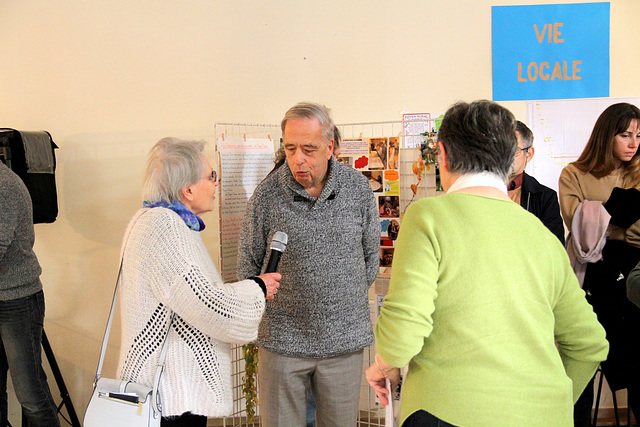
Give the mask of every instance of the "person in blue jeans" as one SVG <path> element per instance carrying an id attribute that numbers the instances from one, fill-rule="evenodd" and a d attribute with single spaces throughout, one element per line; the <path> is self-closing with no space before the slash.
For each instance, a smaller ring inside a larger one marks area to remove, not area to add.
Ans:
<path id="1" fill-rule="evenodd" d="M 315 421 L 316 405 L 311 389 L 309 392 L 307 403 L 307 404 L 306 427 L 315 427 Z"/>
<path id="2" fill-rule="evenodd" d="M 7 426 L 7 395 L 6 391 L 7 371 L 10 370 L 16 396 L 30 427 L 55 427 L 60 425 L 55 404 L 51 395 L 41 361 L 41 344 L 45 309 L 44 296 L 40 279 L 41 268 L 32 247 L 35 239 L 31 199 L 27 189 L 19 177 L 0 161 L 0 420 L 0 427 Z"/>

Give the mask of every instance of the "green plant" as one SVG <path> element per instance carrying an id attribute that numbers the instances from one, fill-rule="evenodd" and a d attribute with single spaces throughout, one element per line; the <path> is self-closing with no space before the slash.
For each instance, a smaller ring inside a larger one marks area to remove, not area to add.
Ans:
<path id="1" fill-rule="evenodd" d="M 243 356 L 245 363 L 245 374 L 242 378 L 243 386 L 243 391 L 245 399 L 247 418 L 247 423 L 250 424 L 254 423 L 255 412 L 258 402 L 256 381 L 258 365 L 258 350 L 255 343 L 250 343 L 242 346 Z"/>

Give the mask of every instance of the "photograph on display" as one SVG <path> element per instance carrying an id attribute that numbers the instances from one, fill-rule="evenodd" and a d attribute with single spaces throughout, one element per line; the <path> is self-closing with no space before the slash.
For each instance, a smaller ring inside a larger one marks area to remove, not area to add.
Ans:
<path id="1" fill-rule="evenodd" d="M 384 247 L 380 249 L 380 267 L 391 267 L 393 259 L 395 248 L 385 247 Z"/>
<path id="2" fill-rule="evenodd" d="M 381 228 L 381 240 L 380 245 L 384 247 L 393 247 L 397 238 L 400 226 L 400 222 L 399 218 L 385 218 L 380 220 Z"/>
<path id="3" fill-rule="evenodd" d="M 387 142 L 387 138 L 386 137 L 382 138 L 370 138 L 369 142 L 369 170 L 382 170 L 387 169 L 387 155 L 388 151 Z"/>
<path id="4" fill-rule="evenodd" d="M 400 190 L 399 174 L 398 170 L 389 169 L 384 171 L 384 181 L 383 190 L 385 195 L 394 196 L 399 196 L 400 194 L 399 190 Z"/>
<path id="5" fill-rule="evenodd" d="M 383 175 L 382 171 L 362 171 L 362 173 L 368 180 L 372 190 L 374 193 L 378 193 L 383 192 Z"/>
<path id="6" fill-rule="evenodd" d="M 367 155 L 369 150 L 369 138 L 343 138 L 340 145 L 340 155 L 345 156 L 358 157 L 363 155 Z"/>
<path id="7" fill-rule="evenodd" d="M 350 167 L 355 168 L 354 164 L 355 158 L 348 156 L 344 156 L 340 155 L 337 159 L 338 162 Z"/>
<path id="8" fill-rule="evenodd" d="M 388 226 L 387 230 L 387 234 L 389 238 L 393 241 L 397 240 L 398 232 L 399 234 L 400 224 L 400 220 L 396 218 L 397 219 L 391 219 Z"/>
<path id="9" fill-rule="evenodd" d="M 424 138 L 421 148 L 422 158 L 428 169 L 430 165 L 434 165 L 436 174 L 436 191 L 443 191 L 440 181 L 439 166 L 437 162 L 437 132 L 433 131 L 429 131 L 421 134 Z"/>
<path id="10" fill-rule="evenodd" d="M 400 203 L 399 196 L 378 196 L 378 203 L 379 215 L 386 218 L 393 217 L 400 217 L 399 207 Z"/>
<path id="11" fill-rule="evenodd" d="M 369 159 L 368 155 L 369 147 L 369 138 L 346 138 L 342 140 L 340 148 L 340 154 L 337 160 L 341 163 L 361 171 L 369 169 Z"/>
<path id="12" fill-rule="evenodd" d="M 375 293 L 379 296 L 383 296 L 388 293 L 390 278 L 390 271 L 380 271 L 383 270 L 391 270 L 388 268 L 383 268 L 385 269 L 380 268 L 375 280 L 375 285 L 374 289 Z"/>
<path id="13" fill-rule="evenodd" d="M 393 169 L 397 170 L 399 167 L 399 137 L 389 137 L 388 140 L 388 169 Z"/>
<path id="14" fill-rule="evenodd" d="M 341 153 L 337 160 L 339 162 L 345 165 L 353 168 L 362 172 L 368 170 L 369 158 L 366 154 L 357 156 L 345 155 Z"/>

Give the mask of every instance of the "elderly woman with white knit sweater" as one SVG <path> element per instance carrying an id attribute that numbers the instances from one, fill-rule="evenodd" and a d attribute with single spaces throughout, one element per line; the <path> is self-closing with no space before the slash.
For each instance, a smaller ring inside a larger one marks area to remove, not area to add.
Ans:
<path id="1" fill-rule="evenodd" d="M 166 336 L 168 344 L 164 371 L 160 379 L 159 392 L 162 404 L 162 426 L 206 426 L 207 417 L 228 416 L 232 410 L 230 347 L 232 343 L 241 344 L 255 340 L 265 305 L 265 299 L 273 299 L 279 285 L 280 273 L 270 273 L 234 283 L 223 282 L 200 236 L 205 226 L 200 215 L 213 210 L 218 176 L 203 153 L 204 142 L 164 138 L 151 149 L 143 186 L 143 207 L 133 216 L 124 238 L 121 291 L 122 311 L 122 342 L 118 370 L 120 378 L 152 386 L 162 346 Z"/>

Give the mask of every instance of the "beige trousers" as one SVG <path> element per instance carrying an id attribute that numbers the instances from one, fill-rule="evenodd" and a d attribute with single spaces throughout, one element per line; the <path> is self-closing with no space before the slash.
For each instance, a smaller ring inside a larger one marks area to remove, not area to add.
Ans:
<path id="1" fill-rule="evenodd" d="M 306 416 L 308 392 L 311 388 L 316 404 L 316 427 L 352 427 L 356 425 L 363 368 L 363 350 L 330 358 L 318 359 L 290 357 L 259 348 L 259 407 L 262 427 L 304 427 L 306 423 Z"/>

